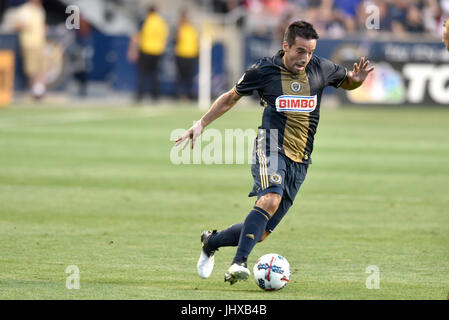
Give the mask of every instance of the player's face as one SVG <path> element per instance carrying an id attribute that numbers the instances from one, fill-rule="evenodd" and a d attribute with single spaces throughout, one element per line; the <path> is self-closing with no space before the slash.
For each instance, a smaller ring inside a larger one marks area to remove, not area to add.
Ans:
<path id="1" fill-rule="evenodd" d="M 283 46 L 284 56 L 283 58 L 285 67 L 291 72 L 296 74 L 300 72 L 304 71 L 311 58 L 316 47 L 317 39 L 312 39 L 308 40 L 300 37 L 296 37 L 295 42 L 291 47 L 287 42 L 284 41 Z"/>

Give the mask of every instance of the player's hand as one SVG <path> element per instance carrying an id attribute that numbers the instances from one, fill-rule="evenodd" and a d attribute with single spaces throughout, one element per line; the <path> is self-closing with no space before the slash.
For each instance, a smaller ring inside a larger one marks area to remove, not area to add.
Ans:
<path id="1" fill-rule="evenodd" d="M 201 120 L 199 120 L 188 130 L 181 136 L 176 140 L 176 142 L 175 146 L 177 146 L 181 144 L 181 142 L 185 141 L 184 145 L 182 147 L 183 151 L 184 150 L 190 140 L 191 142 L 191 149 L 193 149 L 195 142 L 196 139 L 200 136 L 204 129 L 201 123 Z"/>
<path id="2" fill-rule="evenodd" d="M 368 67 L 370 62 L 369 59 L 365 61 L 365 57 L 362 57 L 359 63 L 354 63 L 354 68 L 353 68 L 351 77 L 354 82 L 362 82 L 367 78 L 368 74 L 374 70 L 374 66 Z"/>

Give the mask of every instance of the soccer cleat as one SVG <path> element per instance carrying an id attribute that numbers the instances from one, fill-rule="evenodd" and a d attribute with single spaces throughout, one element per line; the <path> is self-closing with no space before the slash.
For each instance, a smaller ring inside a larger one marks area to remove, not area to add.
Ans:
<path id="1" fill-rule="evenodd" d="M 230 267 L 225 275 L 224 281 L 226 282 L 229 281 L 231 285 L 239 281 L 247 280 L 249 278 L 250 272 L 247 267 L 245 263 L 239 264 L 235 263 L 230 266 Z"/>
<path id="2" fill-rule="evenodd" d="M 217 233 L 217 229 L 212 231 L 203 231 L 201 235 L 201 239 L 202 247 L 201 254 L 197 263 L 197 269 L 198 273 L 201 278 L 208 278 L 211 274 L 213 270 L 214 264 L 214 254 L 216 250 L 212 250 L 208 247 L 208 243 L 211 236 Z"/>

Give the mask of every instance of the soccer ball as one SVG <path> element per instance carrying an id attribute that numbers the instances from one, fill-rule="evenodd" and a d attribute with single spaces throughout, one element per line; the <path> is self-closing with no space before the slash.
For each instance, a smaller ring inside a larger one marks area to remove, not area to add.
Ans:
<path id="1" fill-rule="evenodd" d="M 290 280 L 291 271 L 290 266 L 286 258 L 280 255 L 271 253 L 264 255 L 258 259 L 253 268 L 254 279 L 257 285 L 263 290 L 268 291 L 272 291 L 281 289 L 287 285 Z"/>

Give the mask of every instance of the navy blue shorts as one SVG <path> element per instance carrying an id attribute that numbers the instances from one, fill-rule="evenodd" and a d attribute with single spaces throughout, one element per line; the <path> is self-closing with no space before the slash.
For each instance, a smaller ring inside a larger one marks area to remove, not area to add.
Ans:
<path id="1" fill-rule="evenodd" d="M 298 163 L 293 161 L 283 154 L 265 147 L 262 143 L 258 143 L 258 138 L 256 138 L 253 154 L 253 162 L 251 170 L 254 181 L 253 190 L 249 193 L 249 197 L 257 196 L 257 199 L 266 194 L 271 192 L 279 194 L 282 198 L 281 202 L 278 209 L 270 219 L 267 224 L 266 231 L 272 232 L 283 218 L 291 206 L 301 185 L 304 181 L 308 170 L 308 164 Z"/>

